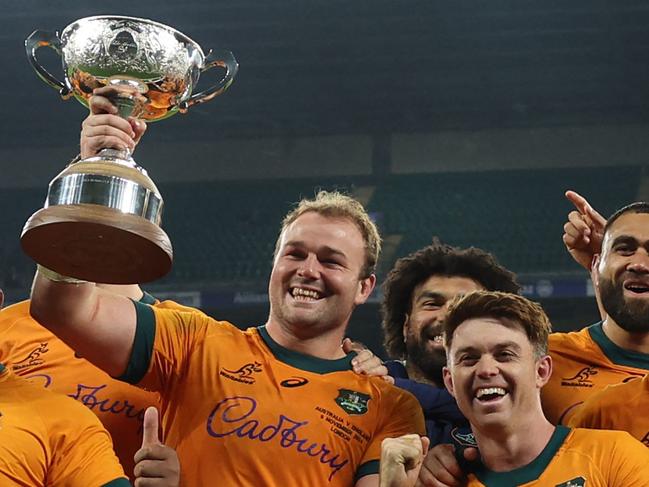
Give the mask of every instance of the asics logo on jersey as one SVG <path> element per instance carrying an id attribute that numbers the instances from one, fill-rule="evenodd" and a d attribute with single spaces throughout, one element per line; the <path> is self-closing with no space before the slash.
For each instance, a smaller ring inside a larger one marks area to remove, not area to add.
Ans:
<path id="1" fill-rule="evenodd" d="M 582 477 L 578 477 L 576 478 L 560 484 L 558 484 L 554 487 L 585 487 L 586 485 L 586 481 L 587 480 Z"/>
<path id="2" fill-rule="evenodd" d="M 220 375 L 231 380 L 242 383 L 247 384 L 255 384 L 255 379 L 252 374 L 258 373 L 262 371 L 261 363 L 255 361 L 255 362 L 246 364 L 235 370 L 223 369 L 220 371 Z"/>
<path id="3" fill-rule="evenodd" d="M 580 370 L 572 377 L 562 378 L 561 382 L 562 386 L 577 387 L 593 387 L 593 384 L 590 378 L 598 373 L 597 368 L 593 367 L 585 367 Z"/>
<path id="4" fill-rule="evenodd" d="M 306 378 L 302 377 L 291 377 L 289 378 L 281 381 L 280 384 L 282 387 L 289 388 L 293 388 L 302 386 L 306 385 L 309 381 Z"/>
<path id="5" fill-rule="evenodd" d="M 48 342 L 43 342 L 31 351 L 24 359 L 20 361 L 15 363 L 12 368 L 15 371 L 32 366 L 42 365 L 44 361 L 41 355 L 48 352 Z"/>

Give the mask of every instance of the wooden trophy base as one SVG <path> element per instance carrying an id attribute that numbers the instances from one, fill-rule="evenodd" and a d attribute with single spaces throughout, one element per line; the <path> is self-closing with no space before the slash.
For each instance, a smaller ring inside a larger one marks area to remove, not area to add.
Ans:
<path id="1" fill-rule="evenodd" d="M 160 227 L 141 217 L 98 205 L 80 204 L 76 205 L 59 205 L 41 209 L 34 213 L 25 224 L 21 237 L 21 245 L 25 253 L 38 263 L 61 274 L 86 281 L 111 284 L 139 284 L 155 280 L 167 274 L 171 268 L 173 253 L 169 237 Z"/>

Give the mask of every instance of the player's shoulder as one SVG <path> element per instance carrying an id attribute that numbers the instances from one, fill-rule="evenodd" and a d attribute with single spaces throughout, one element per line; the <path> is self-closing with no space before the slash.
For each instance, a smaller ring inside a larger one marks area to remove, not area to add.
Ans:
<path id="1" fill-rule="evenodd" d="M 205 326 L 220 325 L 224 328 L 233 331 L 232 329 L 237 329 L 237 327 L 226 321 L 220 321 L 213 317 L 198 309 L 180 304 L 173 301 L 163 301 L 154 303 L 143 303 L 151 309 L 155 317 L 156 322 L 161 321 L 169 321 L 187 324 L 194 326 L 200 325 Z"/>
<path id="2" fill-rule="evenodd" d="M 151 304 L 153 307 L 161 309 L 169 309 L 189 313 L 196 313 L 205 316 L 207 316 L 203 311 L 195 307 L 184 305 L 172 300 L 166 300 L 160 301 L 156 300 L 152 303 L 145 303 L 147 304 Z"/>
<path id="3" fill-rule="evenodd" d="M 604 448 L 629 445 L 635 448 L 636 444 L 642 446 L 629 432 L 625 431 L 581 428 L 578 427 L 571 430 L 571 434 L 570 443 L 580 449 Z"/>
<path id="4" fill-rule="evenodd" d="M 579 342 L 590 341 L 591 339 L 589 331 L 590 326 L 596 326 L 594 325 L 590 325 L 575 331 L 565 332 L 555 332 L 550 334 L 548 340 L 550 344 L 556 344 L 575 343 Z"/>
<path id="5" fill-rule="evenodd" d="M 615 405 L 628 403 L 631 399 L 639 396 L 646 397 L 649 402 L 649 374 L 643 378 L 633 378 L 625 382 L 615 384 L 611 384 L 590 396 L 585 404 L 596 404 L 601 408 L 610 405 Z"/>
<path id="6" fill-rule="evenodd" d="M 0 312 L 0 321 L 1 323 L 13 321 L 20 318 L 26 317 L 31 318 L 29 310 L 30 308 L 30 300 L 26 300 L 4 307 Z"/>
<path id="7" fill-rule="evenodd" d="M 361 376 L 366 378 L 370 383 L 379 393 L 382 400 L 385 404 L 390 404 L 401 405 L 400 408 L 404 405 L 412 405 L 413 407 L 420 408 L 419 403 L 413 394 L 408 391 L 387 382 L 380 377 L 374 376 L 367 377 L 365 376 Z"/>
<path id="8" fill-rule="evenodd" d="M 26 328 L 40 329 L 44 333 L 51 334 L 34 319 L 30 314 L 30 300 L 25 300 L 6 307 L 0 310 L 0 332 L 5 333 L 10 330 L 13 330 L 25 337 L 28 334 Z M 20 323 L 20 330 L 15 326 Z"/>
<path id="9" fill-rule="evenodd" d="M 550 352 L 557 352 L 578 350 L 583 353 L 584 348 L 590 347 L 593 343 L 593 342 L 590 332 L 591 327 L 598 326 L 597 324 L 588 326 L 576 331 L 568 332 L 556 332 L 549 335 L 548 342 L 548 347 Z"/>
<path id="10" fill-rule="evenodd" d="M 97 424 L 98 418 L 87 408 L 67 395 L 44 388 L 12 373 L 6 372 L 8 375 L 2 383 L 2 388 L 13 392 L 13 396 L 19 399 L 24 407 L 31 408 L 33 416 L 39 416 L 47 422 L 68 418 L 71 425 L 76 424 L 82 426 L 87 423 Z"/>

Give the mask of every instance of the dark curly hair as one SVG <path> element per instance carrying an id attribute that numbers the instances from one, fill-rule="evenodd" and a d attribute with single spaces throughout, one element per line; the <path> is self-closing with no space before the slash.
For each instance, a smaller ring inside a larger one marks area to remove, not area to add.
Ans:
<path id="1" fill-rule="evenodd" d="M 389 356 L 395 359 L 404 359 L 406 354 L 403 331 L 406 314 L 410 313 L 411 299 L 414 288 L 433 275 L 466 277 L 476 281 L 489 291 L 499 291 L 517 294 L 521 291 L 515 274 L 500 265 L 493 255 L 481 249 L 473 247 L 462 249 L 445 244 L 434 238 L 431 244 L 405 257 L 398 259 L 382 285 L 383 297 L 381 305 L 382 325 L 384 337 L 384 346 Z"/>

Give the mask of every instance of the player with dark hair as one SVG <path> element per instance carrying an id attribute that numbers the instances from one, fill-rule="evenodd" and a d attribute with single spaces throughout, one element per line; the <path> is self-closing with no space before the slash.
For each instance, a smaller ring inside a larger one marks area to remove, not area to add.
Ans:
<path id="1" fill-rule="evenodd" d="M 581 248 L 583 253 L 589 252 L 583 249 L 587 244 L 583 238 L 588 228 L 589 243 L 599 247 L 597 239 L 592 237 L 598 234 L 603 238 L 601 249 L 592 257 L 592 272 L 604 316 L 603 321 L 572 333 L 555 333 L 550 338 L 550 350 L 556 369 L 542 395 L 544 409 L 550 421 L 566 424 L 582 403 L 592 395 L 610 385 L 641 377 L 649 373 L 649 254 L 647 250 L 649 243 L 649 203 L 638 202 L 625 206 L 614 213 L 605 224 L 596 217 L 587 201 L 576 199 L 581 210 L 577 215 L 571 214 L 572 227 L 566 229 L 569 244 Z M 574 217 L 582 215 L 582 222 Z"/>
<path id="2" fill-rule="evenodd" d="M 541 394 L 545 416 L 554 424 L 593 425 L 588 419 L 580 419 L 580 406 L 609 386 L 644 377 L 649 373 L 649 246 L 649 204 L 640 202 L 628 205 L 615 212 L 608 223 L 580 195 L 569 191 L 566 196 L 577 206 L 577 211 L 571 212 L 564 228 L 564 242 L 575 259 L 590 269 L 599 295 L 603 317 L 602 321 L 576 332 L 551 334 L 549 338 L 549 350 L 555 369 Z M 455 458 L 451 445 L 438 445 L 429 452 L 426 459 L 427 469 L 433 478 L 428 485 L 444 485 L 450 487 L 462 485 L 463 474 Z M 625 429 L 639 436 L 643 419 L 641 414 L 632 414 L 625 418 Z"/>
<path id="3" fill-rule="evenodd" d="M 457 295 L 478 289 L 495 290 L 517 293 L 520 289 L 513 273 L 501 266 L 491 254 L 474 247 L 462 249 L 443 244 L 436 238 L 432 244 L 398 260 L 382 285 L 383 297 L 381 308 L 383 323 L 385 349 L 391 358 L 405 361 L 405 368 L 410 378 L 424 382 L 431 381 L 439 386 L 442 385 L 441 371 L 446 362 L 441 336 L 441 325 L 446 309 L 446 304 Z"/>
<path id="4" fill-rule="evenodd" d="M 441 370 L 446 363 L 446 357 L 441 339 L 443 322 L 449 302 L 457 296 L 479 289 L 496 290 L 516 293 L 520 289 L 513 273 L 501 266 L 491 254 L 474 247 L 462 249 L 443 244 L 436 237 L 431 244 L 405 257 L 398 259 L 383 284 L 383 300 L 381 304 L 385 347 L 391 357 L 398 360 L 390 361 L 381 366 L 379 359 L 362 352 L 355 361 L 363 361 L 356 367 L 359 371 L 393 378 L 395 385 L 411 392 L 417 397 L 424 412 L 427 433 L 432 445 L 449 442 L 453 428 L 467 426 L 466 420 L 458 409 L 454 399 L 444 388 Z"/>

